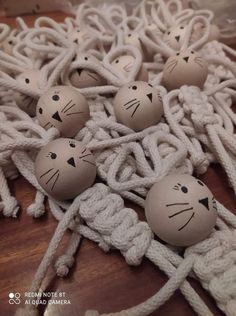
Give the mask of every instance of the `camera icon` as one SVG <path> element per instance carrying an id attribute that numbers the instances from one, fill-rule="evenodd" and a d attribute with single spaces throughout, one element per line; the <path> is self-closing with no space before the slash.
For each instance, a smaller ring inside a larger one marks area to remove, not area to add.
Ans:
<path id="1" fill-rule="evenodd" d="M 21 300 L 20 299 L 21 296 L 20 293 L 16 292 L 17 293 L 10 292 L 8 296 L 9 296 L 9 304 L 18 304 L 16 305 L 20 304 Z"/>

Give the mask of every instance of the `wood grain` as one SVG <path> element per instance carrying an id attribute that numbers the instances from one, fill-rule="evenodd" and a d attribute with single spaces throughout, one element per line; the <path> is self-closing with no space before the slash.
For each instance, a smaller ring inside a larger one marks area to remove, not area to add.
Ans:
<path id="1" fill-rule="evenodd" d="M 66 279 L 55 277 L 51 280 L 47 288 L 47 292 L 65 292 L 65 299 L 70 300 L 71 305 L 49 305 L 48 307 L 40 306 L 40 315 L 49 316 L 53 315 L 60 316 L 82 316 L 87 309 L 96 309 L 100 312 L 118 311 L 132 306 L 141 302 L 156 293 L 167 281 L 167 277 L 145 258 L 139 267 L 129 267 L 119 252 L 114 250 L 106 254 L 95 244 L 84 239 L 76 255 L 76 264 Z M 0 304 L 0 316 L 12 316 L 18 306 L 8 304 L 8 292 L 18 292 L 22 295 L 28 290 L 35 272 L 45 252 L 56 227 L 57 223 L 48 210 L 46 215 L 39 219 L 33 219 L 26 214 L 26 209 L 33 200 L 35 190 L 22 177 L 11 183 L 11 190 L 18 200 L 21 208 L 20 215 L 17 219 L 9 219 L 1 217 L 0 224 Z M 235 196 L 228 184 L 226 176 L 219 165 L 213 165 L 202 178 L 208 185 L 218 200 L 231 210 L 235 209 Z M 174 316 L 178 315 L 185 316 L 196 315 L 178 290 L 160 309 L 152 314 L 156 316 Z M 224 315 L 217 307 L 213 300 L 197 281 L 189 279 L 190 282 L 210 308 L 215 316 Z M 61 13 L 49 14 L 58 21 L 64 20 L 65 15 Z M 26 16 L 26 21 L 30 26 L 34 22 L 35 16 Z M 58 255 L 68 239 L 69 233 L 67 233 L 59 250 Z M 14 20 L 5 18 L 0 22 L 7 22 L 14 26 Z M 134 206 L 142 220 L 144 218 L 143 211 Z M 53 273 L 52 269 L 49 274 Z"/>

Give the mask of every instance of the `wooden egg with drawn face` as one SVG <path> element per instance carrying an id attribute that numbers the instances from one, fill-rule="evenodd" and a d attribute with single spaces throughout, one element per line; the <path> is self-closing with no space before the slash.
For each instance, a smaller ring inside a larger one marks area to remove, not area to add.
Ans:
<path id="1" fill-rule="evenodd" d="M 217 211 L 216 202 L 211 192 L 203 182 L 189 175 L 183 175 L 176 174 L 167 176 L 153 185 L 148 194 L 145 203 L 145 214 L 149 225 L 155 234 L 164 241 L 172 245 L 179 246 L 188 246 L 196 243 L 208 237 L 212 231 L 216 223 L 217 215 Z"/>
<path id="2" fill-rule="evenodd" d="M 30 96 L 15 90 L 14 95 L 15 101 L 19 108 L 26 112 L 28 114 L 32 117 L 36 115 L 36 110 L 37 100 Z M 39 70 L 29 70 L 21 74 L 16 77 L 16 81 L 17 81 L 23 85 L 33 90 L 38 90 L 38 84 L 39 80 L 40 72 Z"/>
<path id="3" fill-rule="evenodd" d="M 74 88 L 69 86 L 56 86 L 52 87 L 40 97 L 37 106 L 37 118 L 41 126 L 47 129 L 53 127 L 57 128 L 60 132 L 62 136 L 69 137 L 73 137 L 83 128 L 85 124 L 88 120 L 90 116 L 89 107 L 88 103 L 84 96 L 78 91 Z"/>
<path id="4" fill-rule="evenodd" d="M 142 53 L 142 47 L 141 42 L 139 36 L 139 34 L 134 32 L 133 33 L 129 33 L 125 36 L 124 40 L 124 44 L 127 45 L 131 45 L 137 47 Z"/>
<path id="5" fill-rule="evenodd" d="M 72 42 L 76 44 L 80 45 L 84 43 L 84 41 L 88 40 L 88 39 L 92 37 L 87 33 L 87 32 L 80 29 L 78 29 L 73 31 L 68 34 L 68 39 Z"/>
<path id="6" fill-rule="evenodd" d="M 8 37 L 2 42 L 0 46 L 3 51 L 4 52 L 10 55 L 12 55 L 13 49 L 15 43 L 15 39 L 10 36 Z"/>
<path id="7" fill-rule="evenodd" d="M 85 68 L 80 67 L 73 71 L 72 72 L 70 76 L 70 81 L 73 86 L 77 88 L 85 88 L 90 87 L 101 86 L 106 84 L 106 80 L 97 73 Z M 99 64 L 99 60 L 97 59 L 93 56 L 89 54 L 78 53 L 76 57 L 76 61 L 86 61 L 90 62 L 90 61 L 94 63 Z"/>
<path id="8" fill-rule="evenodd" d="M 184 41 L 185 36 L 187 27 L 182 25 L 178 26 L 176 26 L 172 27 L 166 31 L 163 38 L 164 42 L 169 46 L 177 50 L 179 50 L 181 47 Z"/>
<path id="9" fill-rule="evenodd" d="M 156 124 L 159 122 L 163 114 L 163 110 L 162 99 L 159 91 L 151 85 L 146 82 L 140 81 L 134 81 L 123 86 L 119 89 L 114 99 L 114 110 L 117 121 L 136 131 L 140 131 L 146 128 Z"/>
<path id="10" fill-rule="evenodd" d="M 176 55 L 169 57 L 164 66 L 163 73 L 162 82 L 165 87 L 169 90 L 177 89 L 184 85 L 193 86 L 197 86 L 202 89 L 205 82 L 208 74 L 208 67 L 207 63 L 205 59 L 201 57 L 201 55 L 191 50 L 185 50 L 177 53 Z"/>
<path id="11" fill-rule="evenodd" d="M 112 61 L 111 65 L 117 69 L 122 72 L 122 74 L 127 76 L 131 71 L 135 62 L 135 58 L 133 56 L 129 55 L 118 56 L 114 61 Z M 148 73 L 144 65 L 142 65 L 139 72 L 138 73 L 136 79 L 139 81 L 148 81 Z"/>
<path id="12" fill-rule="evenodd" d="M 138 33 L 134 32 L 130 33 L 128 33 L 124 38 L 124 43 L 125 45 L 129 45 L 137 47 L 140 51 L 142 55 L 144 61 L 145 60 L 150 58 L 151 51 L 146 46 L 142 44 L 142 42 Z"/>
<path id="13" fill-rule="evenodd" d="M 35 172 L 37 180 L 41 186 L 49 195 L 58 200 L 63 200 L 72 199 L 92 185 L 96 176 L 96 166 L 93 154 L 80 142 L 73 139 L 65 138 L 59 138 L 49 143 L 41 149 L 36 158 L 35 165 Z"/>

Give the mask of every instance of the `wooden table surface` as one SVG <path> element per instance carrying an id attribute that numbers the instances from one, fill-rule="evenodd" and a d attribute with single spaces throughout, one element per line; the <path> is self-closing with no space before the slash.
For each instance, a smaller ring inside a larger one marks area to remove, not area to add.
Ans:
<path id="1" fill-rule="evenodd" d="M 83 316 L 87 309 L 96 309 L 100 312 L 119 311 L 139 303 L 156 293 L 167 281 L 167 276 L 145 258 L 139 267 L 131 267 L 127 265 L 124 259 L 118 251 L 110 251 L 107 255 L 95 244 L 87 240 L 83 240 L 77 253 L 75 265 L 67 277 L 63 279 L 58 277 L 53 278 L 47 288 L 47 292 L 65 292 L 64 299 L 69 300 L 71 304 L 65 305 L 52 305 L 40 308 L 40 315 L 51 316 Z M 8 294 L 12 292 L 19 292 L 23 298 L 24 293 L 28 290 L 35 272 L 46 250 L 57 225 L 56 221 L 49 211 L 41 219 L 34 219 L 26 214 L 26 209 L 34 199 L 35 190 L 22 177 L 11 183 L 11 190 L 19 202 L 21 208 L 17 219 L 9 219 L 1 216 L 0 227 L 0 316 L 12 316 L 18 306 L 9 304 Z M 229 187 L 226 176 L 219 165 L 213 165 L 201 179 L 206 183 L 221 203 L 235 212 L 235 195 Z M 178 290 L 160 309 L 152 314 L 156 316 L 174 316 L 178 315 L 185 316 L 196 315 Z M 214 315 L 219 316 L 224 314 L 217 307 L 214 301 L 196 280 L 189 279 L 190 282 L 210 308 Z M 65 15 L 61 13 L 50 13 L 50 16 L 59 21 L 63 21 Z M 16 26 L 13 18 L 0 18 L 0 21 Z M 28 25 L 32 25 L 36 16 L 25 16 Z M 67 233 L 60 248 L 59 253 L 68 238 L 69 233 Z M 143 218 L 143 211 L 136 208 L 141 218 Z"/>

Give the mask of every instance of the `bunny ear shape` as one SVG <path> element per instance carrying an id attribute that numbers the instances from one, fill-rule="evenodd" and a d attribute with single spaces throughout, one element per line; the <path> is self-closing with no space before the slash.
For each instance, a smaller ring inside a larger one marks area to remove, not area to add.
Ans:
<path id="1" fill-rule="evenodd" d="M 194 50 L 197 50 L 201 48 L 208 40 L 210 32 L 210 20 L 203 16 L 198 15 L 200 16 L 195 16 L 190 22 L 187 27 L 185 38 L 183 44 L 181 48 L 181 50 L 183 50 L 187 48 Z M 193 33 L 198 31 L 196 29 L 194 32 L 194 25 L 198 24 L 196 23 L 201 23 L 204 30 L 203 34 L 198 35 L 196 40 L 194 39 L 192 39 L 193 43 L 191 45 L 191 34 L 195 34 Z"/>
<path id="2" fill-rule="evenodd" d="M 103 42 L 109 44 L 111 44 L 114 40 L 116 30 L 114 25 L 108 16 L 104 16 L 98 9 L 94 8 L 89 8 L 85 10 L 84 10 L 82 18 L 80 23 L 82 27 L 86 25 L 88 30 L 97 37 Z"/>
<path id="3" fill-rule="evenodd" d="M 62 28 L 60 24 L 56 22 L 52 19 L 48 17 L 40 17 L 36 19 L 35 24 L 35 29 L 45 27 L 49 28 L 59 33 L 60 34 L 65 36 L 66 34 L 65 30 Z"/>
<path id="4" fill-rule="evenodd" d="M 127 14 L 125 9 L 120 6 L 115 4 L 110 6 L 107 9 L 107 13 L 109 14 L 111 21 L 115 26 L 116 27 L 120 27 L 122 23 L 123 20 L 127 18 Z"/>
<path id="5" fill-rule="evenodd" d="M 176 53 L 176 51 L 167 45 L 161 38 L 157 37 L 153 38 L 152 30 L 148 27 L 147 27 L 141 32 L 140 36 L 141 42 L 142 40 L 143 45 L 145 45 L 151 49 L 156 53 L 161 53 L 164 57 L 168 58 L 174 54 Z"/>
<path id="6" fill-rule="evenodd" d="M 26 45 L 30 48 L 39 52 L 48 53 L 52 53 L 56 54 L 61 52 L 63 48 L 69 47 L 73 45 L 72 43 L 71 43 L 59 33 L 56 31 L 52 29 L 46 27 L 42 27 L 39 29 L 32 30 L 26 37 L 25 40 Z M 41 36 L 46 37 L 48 41 L 45 41 L 45 44 L 38 40 Z M 60 47 L 51 44 L 54 42 L 60 45 L 62 46 Z"/>

